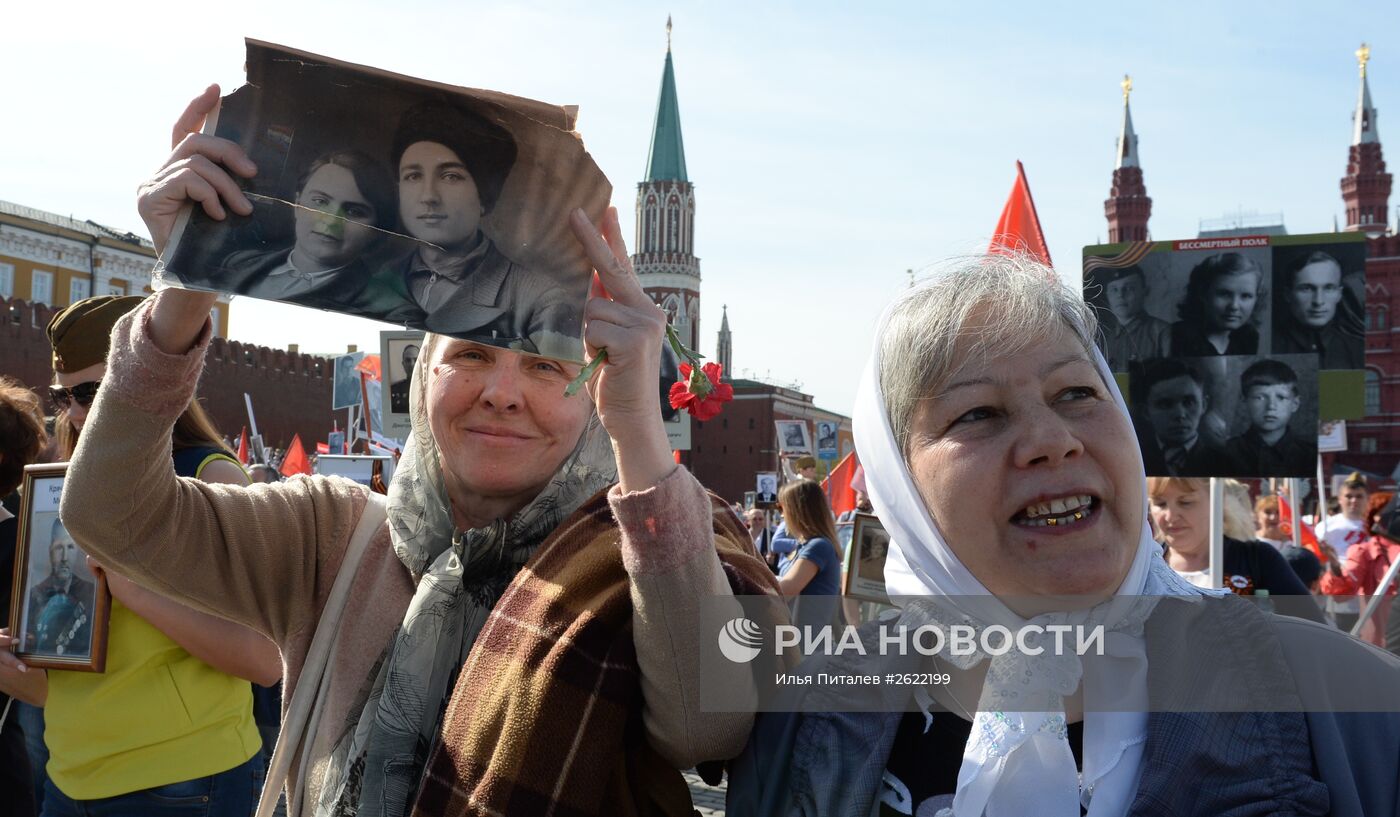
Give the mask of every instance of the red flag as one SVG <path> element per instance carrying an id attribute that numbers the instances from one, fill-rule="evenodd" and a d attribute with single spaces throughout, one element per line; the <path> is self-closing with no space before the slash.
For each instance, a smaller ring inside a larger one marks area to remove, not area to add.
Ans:
<path id="1" fill-rule="evenodd" d="M 833 468 L 826 479 L 822 481 L 821 486 L 830 499 L 833 512 L 838 515 L 854 509 L 856 502 L 852 483 L 859 466 L 855 453 L 851 452 Z"/>
<path id="2" fill-rule="evenodd" d="M 1318 540 L 1311 526 L 1303 524 L 1301 528 L 1301 540 L 1303 547 L 1313 552 L 1324 565 L 1328 562 L 1322 554 Z M 1293 516 L 1291 506 L 1286 498 L 1278 495 L 1279 505 L 1280 528 L 1287 535 L 1287 541 L 1291 542 L 1292 536 L 1292 523 Z"/>
<path id="3" fill-rule="evenodd" d="M 999 220 L 988 250 L 989 254 L 1010 254 L 1025 251 L 1047 266 L 1052 266 L 1048 247 L 1039 220 L 1022 164 L 1017 160 L 1017 176 Z"/>
<path id="4" fill-rule="evenodd" d="M 358 370 L 366 374 L 371 378 L 375 380 L 382 380 L 380 355 L 375 354 L 366 354 L 357 366 Z"/>
<path id="5" fill-rule="evenodd" d="M 239 441 L 237 452 L 238 461 L 245 466 L 249 464 L 249 439 L 246 425 L 242 430 Z"/>
<path id="6" fill-rule="evenodd" d="M 311 474 L 311 464 L 299 436 L 294 434 L 293 439 L 284 457 L 280 470 L 281 475 L 288 477 L 298 474 Z"/>
<path id="7" fill-rule="evenodd" d="M 322 442 L 316 442 L 317 454 L 330 454 L 330 448 L 328 443 Z"/>

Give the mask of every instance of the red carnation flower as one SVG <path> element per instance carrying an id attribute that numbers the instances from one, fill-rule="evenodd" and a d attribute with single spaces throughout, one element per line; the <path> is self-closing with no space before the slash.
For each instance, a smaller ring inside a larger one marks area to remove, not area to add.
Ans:
<path id="1" fill-rule="evenodd" d="M 673 408 L 685 410 L 698 420 L 703 422 L 717 416 L 722 410 L 723 404 L 733 400 L 733 386 L 721 382 L 722 365 L 710 362 L 697 369 L 686 363 L 679 366 L 682 379 L 674 384 L 669 393 L 670 404 Z"/>

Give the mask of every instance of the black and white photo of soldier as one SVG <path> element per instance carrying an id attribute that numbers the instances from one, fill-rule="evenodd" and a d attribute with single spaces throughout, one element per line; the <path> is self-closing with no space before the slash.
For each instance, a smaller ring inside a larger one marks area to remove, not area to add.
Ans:
<path id="1" fill-rule="evenodd" d="M 817 447 L 818 451 L 823 453 L 832 452 L 836 452 L 838 447 L 837 438 L 837 431 L 838 427 L 836 423 L 828 421 L 818 421 L 816 425 L 817 429 Z"/>
<path id="2" fill-rule="evenodd" d="M 1311 411 L 1309 417 L 1299 417 L 1306 398 L 1309 405 L 1316 406 L 1316 393 L 1304 395 L 1298 372 L 1285 361 L 1265 357 L 1251 363 L 1240 376 L 1240 394 L 1246 418 L 1244 431 L 1226 441 L 1227 474 L 1241 477 L 1308 477 L 1316 465 L 1317 452 L 1316 413 Z"/>
<path id="3" fill-rule="evenodd" d="M 39 552 L 46 540 L 48 557 L 48 576 L 30 588 L 27 603 L 28 612 L 25 622 L 31 652 L 49 656 L 86 658 L 91 652 L 92 621 L 96 602 L 96 585 L 84 577 L 86 558 L 60 520 L 55 518 L 47 531 L 36 530 L 32 539 L 45 539 L 31 546 L 31 558 Z"/>
<path id="4" fill-rule="evenodd" d="M 409 413 L 409 397 L 413 373 L 419 353 L 419 343 L 404 343 L 396 361 L 389 364 L 400 366 L 394 373 L 394 378 L 390 383 L 390 409 L 392 413 L 405 414 Z M 390 342 L 391 348 L 398 343 L 394 341 Z"/>
<path id="5" fill-rule="evenodd" d="M 338 150 L 321 155 L 310 163 L 298 182 L 292 211 L 294 244 L 274 249 L 239 249 L 223 259 L 222 287 L 253 297 L 283 301 L 321 309 L 358 301 L 370 279 L 371 269 L 364 261 L 395 225 L 397 201 L 393 180 L 385 163 L 357 150 Z"/>
<path id="6" fill-rule="evenodd" d="M 1344 259 L 1359 268 L 1364 264 L 1364 246 L 1354 243 L 1350 245 L 1329 245 L 1327 251 L 1311 246 L 1274 248 L 1274 274 L 1273 352 L 1277 354 L 1316 353 L 1321 369 L 1361 369 L 1364 365 L 1364 273 L 1348 274 L 1343 265 Z"/>
<path id="7" fill-rule="evenodd" d="M 780 449 L 785 452 L 800 453 L 808 453 L 809 445 L 805 425 L 802 421 L 779 421 L 779 430 L 781 434 L 781 440 Z"/>
<path id="8" fill-rule="evenodd" d="M 1131 388 L 1132 406 L 1146 473 L 1150 476 L 1208 476 L 1221 465 L 1223 451 L 1218 442 L 1223 435 L 1206 420 L 1218 417 L 1209 413 L 1211 406 L 1206 376 L 1196 362 L 1174 358 L 1163 358 L 1135 365 L 1131 372 Z"/>
<path id="9" fill-rule="evenodd" d="M 358 365 L 365 355 L 362 351 L 335 357 L 332 387 L 333 396 L 332 409 L 342 409 L 360 405 L 362 401 L 360 376 Z"/>
<path id="10" fill-rule="evenodd" d="M 1175 357 L 1201 357 L 1223 355 L 1254 355 L 1260 351 L 1260 336 L 1257 309 L 1266 278 L 1264 267 L 1253 258 L 1240 252 L 1225 252 L 1210 255 L 1191 268 L 1184 297 L 1178 309 L 1180 319 L 1170 327 L 1170 356 Z"/>
<path id="11" fill-rule="evenodd" d="M 1147 308 L 1149 288 L 1142 268 L 1137 265 L 1120 268 L 1099 268 L 1090 273 L 1091 280 L 1087 289 L 1102 288 L 1109 314 L 1101 322 L 1102 350 L 1113 372 L 1127 372 L 1132 363 L 1166 356 L 1170 349 L 1171 324 L 1148 313 Z"/>

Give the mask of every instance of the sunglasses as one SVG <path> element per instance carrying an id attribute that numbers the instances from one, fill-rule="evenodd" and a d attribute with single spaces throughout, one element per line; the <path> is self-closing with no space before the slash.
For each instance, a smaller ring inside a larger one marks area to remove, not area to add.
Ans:
<path id="1" fill-rule="evenodd" d="M 96 395 L 100 385 L 100 381 L 91 381 L 78 384 L 70 388 L 55 386 L 49 386 L 49 395 L 56 406 L 61 409 L 67 409 L 74 402 L 84 408 L 90 407 Z"/>

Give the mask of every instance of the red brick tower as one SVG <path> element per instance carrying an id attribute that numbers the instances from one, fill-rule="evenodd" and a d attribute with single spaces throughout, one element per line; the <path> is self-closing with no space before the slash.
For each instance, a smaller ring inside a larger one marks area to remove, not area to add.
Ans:
<path id="1" fill-rule="evenodd" d="M 1147 240 L 1152 201 L 1147 195 L 1138 155 L 1138 139 L 1133 128 L 1129 103 L 1132 85 L 1130 77 L 1126 76 L 1121 84 L 1123 91 L 1123 124 L 1117 144 L 1117 154 L 1110 195 L 1105 202 L 1105 213 L 1108 223 L 1108 243 Z"/>
<path id="2" fill-rule="evenodd" d="M 1346 175 L 1341 179 L 1341 188 L 1346 210 L 1346 231 L 1362 231 L 1372 238 L 1385 234 L 1388 221 L 1388 198 L 1391 190 L 1392 176 L 1386 172 L 1376 121 L 1377 112 L 1371 100 L 1366 68 L 1370 54 L 1368 46 L 1363 43 L 1356 53 L 1360 66 L 1360 83 L 1356 110 L 1353 116 L 1353 132 Z"/>

